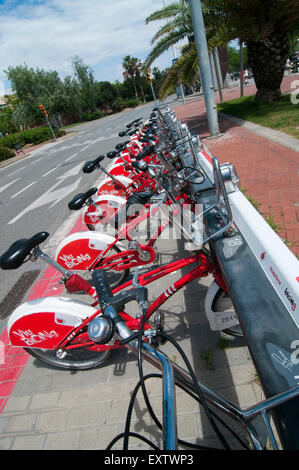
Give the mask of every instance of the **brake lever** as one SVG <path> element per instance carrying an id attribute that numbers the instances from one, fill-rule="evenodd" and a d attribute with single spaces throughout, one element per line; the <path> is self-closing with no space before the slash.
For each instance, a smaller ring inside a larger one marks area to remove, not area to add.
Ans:
<path id="1" fill-rule="evenodd" d="M 135 288 L 137 290 L 136 293 L 136 300 L 139 305 L 139 306 L 143 313 L 147 312 L 148 306 L 148 289 L 145 287 L 140 285 L 138 281 L 140 267 L 138 267 L 135 272 L 133 277 L 132 284 Z"/>

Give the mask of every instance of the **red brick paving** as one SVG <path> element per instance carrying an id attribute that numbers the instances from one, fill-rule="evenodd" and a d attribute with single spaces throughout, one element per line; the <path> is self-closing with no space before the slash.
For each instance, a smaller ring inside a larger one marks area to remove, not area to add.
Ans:
<path id="1" fill-rule="evenodd" d="M 179 106 L 174 109 L 177 116 L 182 122 L 186 122 L 190 128 L 195 130 L 199 134 L 211 153 L 219 159 L 220 163 L 229 162 L 234 164 L 240 177 L 240 185 L 246 192 L 246 196 L 252 198 L 259 206 L 260 212 L 266 217 L 271 216 L 271 220 L 275 223 L 277 232 L 286 242 L 290 249 L 295 255 L 299 256 L 299 153 L 283 145 L 274 142 L 224 118 L 219 118 L 220 131 L 225 135 L 212 139 L 206 139 L 209 135 L 204 98 Z M 224 100 L 230 100 L 240 96 L 240 87 L 223 90 Z M 291 90 L 291 83 L 295 80 L 299 80 L 299 76 L 284 77 L 281 89 L 286 92 Z M 245 88 L 245 95 L 255 94 L 255 85 L 250 85 Z M 215 96 L 216 102 L 219 102 L 219 95 L 216 91 Z"/>

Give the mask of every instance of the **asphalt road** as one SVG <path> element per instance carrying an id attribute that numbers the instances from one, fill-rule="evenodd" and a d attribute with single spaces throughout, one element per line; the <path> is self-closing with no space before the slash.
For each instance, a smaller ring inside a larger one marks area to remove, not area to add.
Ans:
<path id="1" fill-rule="evenodd" d="M 124 142 L 127 138 L 119 138 L 118 133 L 126 128 L 126 124 L 133 120 L 142 117 L 145 121 L 153 110 L 153 103 L 138 107 L 131 111 L 124 112 L 74 127 L 75 134 L 55 143 L 43 146 L 29 156 L 5 167 L 0 170 L 0 216 L 1 224 L 0 255 L 15 241 L 22 238 L 27 238 L 41 231 L 47 231 L 50 235 L 42 248 L 51 242 L 51 236 L 71 217 L 67 204 L 77 192 L 84 192 L 93 186 L 100 177 L 99 171 L 87 175 L 82 172 L 84 162 L 114 149 L 117 143 Z M 0 333 L 6 324 L 5 311 L 8 299 L 7 294 L 14 288 L 15 284 L 23 274 L 31 270 L 44 269 L 45 264 L 40 261 L 36 263 L 25 263 L 19 270 L 7 271 L 0 271 Z M 108 165 L 111 161 L 107 159 L 103 164 Z"/>

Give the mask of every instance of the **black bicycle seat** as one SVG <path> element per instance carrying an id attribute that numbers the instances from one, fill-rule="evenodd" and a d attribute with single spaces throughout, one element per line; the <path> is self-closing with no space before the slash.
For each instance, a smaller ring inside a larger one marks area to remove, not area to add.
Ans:
<path id="1" fill-rule="evenodd" d="M 82 169 L 84 173 L 90 173 L 94 171 L 105 157 L 104 155 L 100 155 L 100 156 L 93 160 L 89 161 L 85 163 Z"/>
<path id="2" fill-rule="evenodd" d="M 108 152 L 106 156 L 107 156 L 107 158 L 111 159 L 115 158 L 118 153 L 117 151 L 111 151 L 109 152 Z"/>
<path id="3" fill-rule="evenodd" d="M 0 258 L 0 265 L 1 269 L 6 270 L 16 269 L 19 268 L 30 254 L 33 249 L 46 240 L 50 233 L 44 232 L 40 232 L 28 239 L 21 239 L 13 243 L 9 248 Z"/>
<path id="4" fill-rule="evenodd" d="M 132 141 L 129 140 L 127 141 L 126 141 L 122 143 L 116 144 L 115 149 L 120 150 L 124 148 L 126 148 L 124 147 Z"/>
<path id="5" fill-rule="evenodd" d="M 86 202 L 91 196 L 97 192 L 97 188 L 95 187 L 93 187 L 85 193 L 80 193 L 75 196 L 74 197 L 68 204 L 69 209 L 72 210 L 79 210 L 83 207 Z"/>

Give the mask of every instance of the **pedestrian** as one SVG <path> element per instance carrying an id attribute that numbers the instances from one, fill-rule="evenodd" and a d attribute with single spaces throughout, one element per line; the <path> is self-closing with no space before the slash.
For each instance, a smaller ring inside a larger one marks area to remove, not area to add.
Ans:
<path id="1" fill-rule="evenodd" d="M 286 70 L 290 73 L 288 74 L 291 75 L 291 70 L 292 64 L 289 58 L 287 58 L 285 68 L 286 66 Z"/>
<path id="2" fill-rule="evenodd" d="M 249 73 L 248 69 L 245 69 L 243 76 L 245 84 L 246 85 L 248 85 L 249 81 Z"/>

